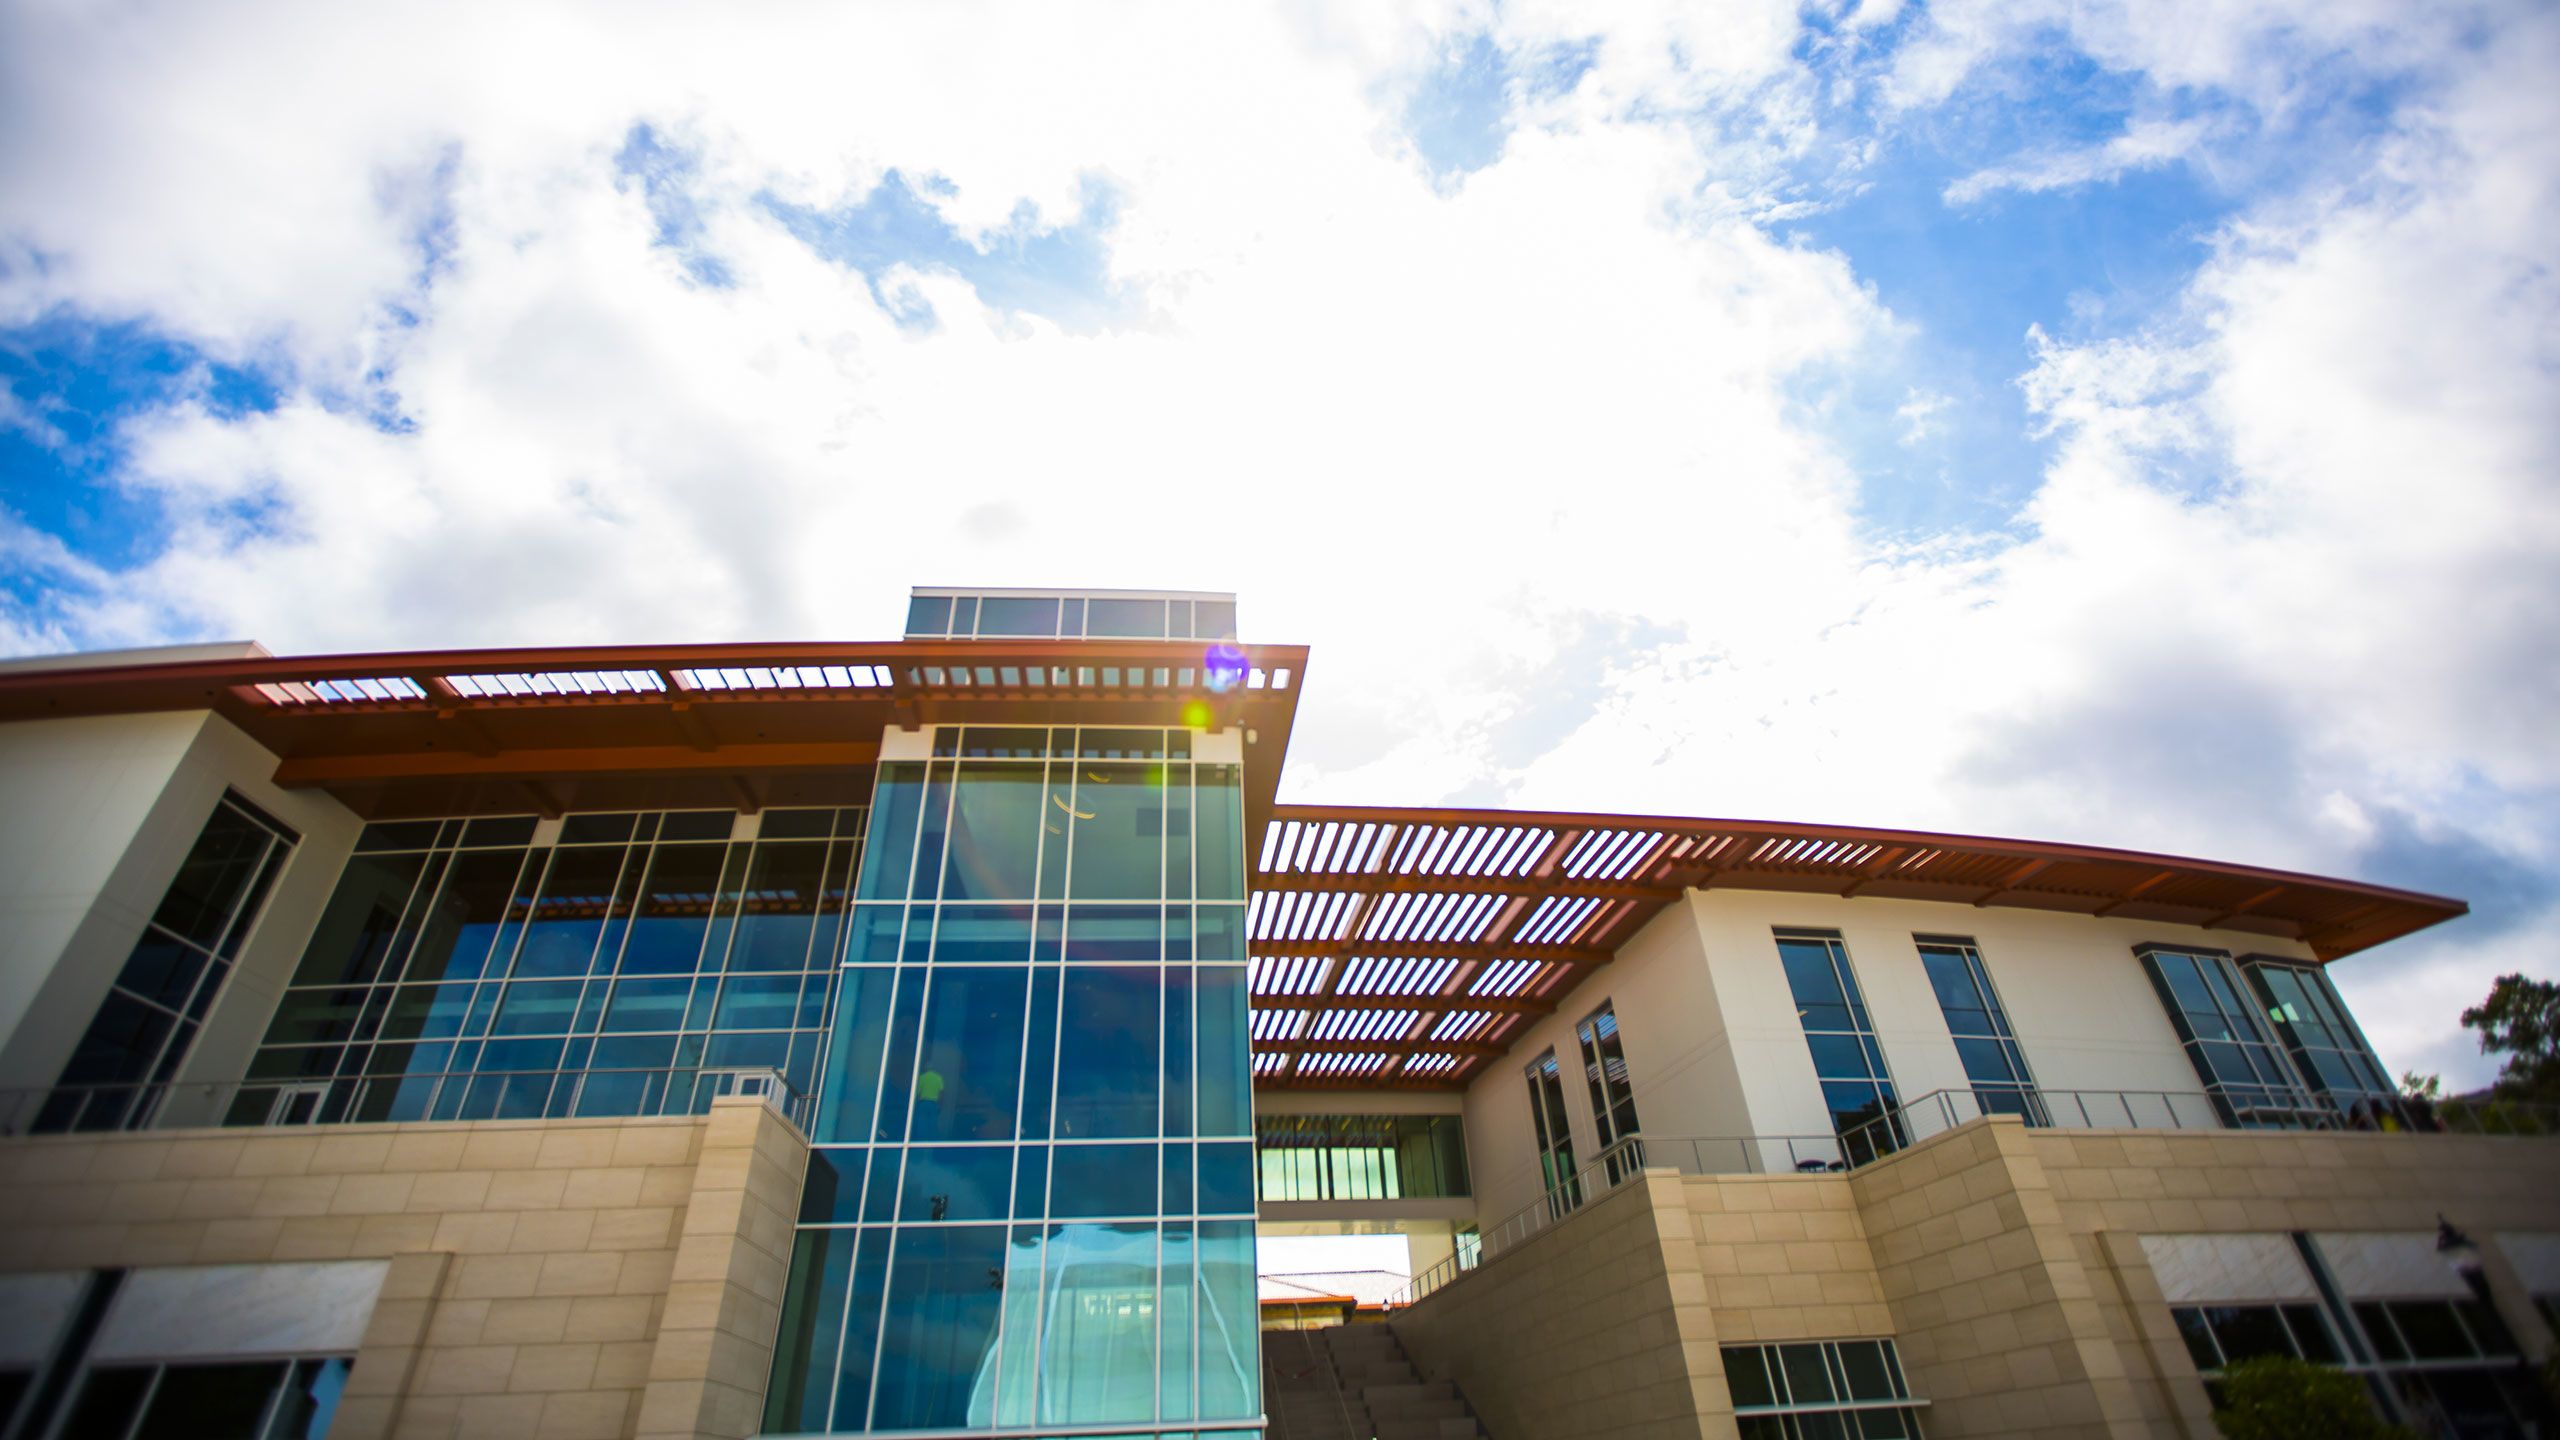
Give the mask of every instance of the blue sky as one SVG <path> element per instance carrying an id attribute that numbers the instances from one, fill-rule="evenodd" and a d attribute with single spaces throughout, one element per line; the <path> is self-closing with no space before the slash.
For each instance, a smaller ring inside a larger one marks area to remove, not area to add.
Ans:
<path id="1" fill-rule="evenodd" d="M 2560 454 L 2550 342 L 2560 276 L 2560 20 L 2534 4 L 1861 4 L 1620 7 L 1606 18 L 1456 2 L 1065 14 L 1025 6 L 742 18 L 714 31 L 672 13 L 510 31 L 427 7 L 58 10 L 0 6 L 0 648 L 15 653 L 251 635 L 279 649 L 883 634 L 908 583 L 1168 584 L 1241 590 L 1250 631 L 1318 647 L 1289 794 L 1867 821 L 2086 840 L 2341 873 L 2471 895 L 2477 918 L 2339 969 L 2391 1061 L 2482 1076 L 2452 1018 L 2502 968 L 2552 969 L 2538 936 L 2560 915 L 2560 666 L 2542 616 L 2560 612 Z"/>

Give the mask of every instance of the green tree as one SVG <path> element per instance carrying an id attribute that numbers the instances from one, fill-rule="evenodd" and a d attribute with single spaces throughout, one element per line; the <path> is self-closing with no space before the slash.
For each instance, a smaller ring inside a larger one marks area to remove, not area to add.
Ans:
<path id="1" fill-rule="evenodd" d="M 2532 979 L 2520 973 L 2499 976 L 2487 998 L 2479 1005 L 2463 1011 L 2461 1024 L 2480 1033 L 2483 1053 L 2504 1053 L 2507 1058 L 2496 1083 L 2500 1098 L 2560 1102 L 2560 982 Z"/>
<path id="2" fill-rule="evenodd" d="M 2417 1440 L 2408 1428 L 2385 1424 L 2375 1412 L 2363 1382 L 2348 1374 L 2288 1356 L 2263 1356 L 2229 1365 L 2220 1382 L 2224 1404 L 2213 1413 L 2216 1425 L 2229 1440 Z"/>

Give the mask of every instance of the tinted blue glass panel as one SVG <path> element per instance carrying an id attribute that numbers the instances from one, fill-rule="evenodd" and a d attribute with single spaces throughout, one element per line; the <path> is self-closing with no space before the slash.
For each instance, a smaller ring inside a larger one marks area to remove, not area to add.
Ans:
<path id="1" fill-rule="evenodd" d="M 1067 918 L 1066 958 L 1073 963 L 1152 963 L 1161 958 L 1163 911 L 1156 905 L 1073 906 Z"/>
<path id="2" fill-rule="evenodd" d="M 903 1191 L 898 1214 L 900 1221 L 929 1223 L 1009 1218 L 1010 1188 L 1014 1169 L 1012 1151 L 1006 1146 L 932 1146 L 910 1148 L 904 1170 Z"/>
<path id="3" fill-rule="evenodd" d="M 585 976 L 592 969 L 624 855 L 620 848 L 558 851 L 519 942 L 512 972 L 518 979 Z"/>
<path id="4" fill-rule="evenodd" d="M 1194 1145 L 1173 1142 L 1162 1147 L 1162 1178 L 1159 1213 L 1171 1215 L 1187 1215 L 1193 1213 L 1194 1187 Z"/>
<path id="5" fill-rule="evenodd" d="M 937 964 L 1023 964 L 1029 957 L 1034 918 L 1030 906 L 998 905 L 972 906 L 940 909 L 935 925 L 933 957 Z"/>
<path id="6" fill-rule="evenodd" d="M 932 974 L 909 1138 L 913 1141 L 1009 1139 L 1013 1133 L 1021 1075 L 1022 1029 L 1029 972 L 1027 967 L 936 968 Z"/>
<path id="7" fill-rule="evenodd" d="M 614 985 L 605 1013 L 603 1029 L 615 1032 L 630 1032 L 679 1029 L 693 982 L 680 978 L 623 979 Z"/>
<path id="8" fill-rule="evenodd" d="M 949 635 L 952 606 L 951 598 L 947 596 L 916 596 L 911 598 L 910 611 L 904 633 L 911 637 L 919 636 L 936 637 Z"/>
<path id="9" fill-rule="evenodd" d="M 506 986 L 504 997 L 495 1014 L 490 1033 L 497 1035 L 564 1034 L 584 986 L 583 980 L 522 982 Z"/>
<path id="10" fill-rule="evenodd" d="M 1045 803 L 1043 766 L 1038 763 L 964 762 L 950 818 L 942 894 L 944 900 L 1030 900 L 1034 895 Z"/>
<path id="11" fill-rule="evenodd" d="M 981 597 L 977 633 L 980 637 L 1030 637 L 1053 638 L 1058 635 L 1060 603 L 1057 598 Z"/>
<path id="12" fill-rule="evenodd" d="M 1161 765 L 1085 764 L 1078 766 L 1069 884 L 1071 896 L 1087 900 L 1158 898 L 1161 884 L 1164 814 Z"/>
<path id="13" fill-rule="evenodd" d="M 828 1403 L 836 1380 L 836 1361 L 856 1239 L 854 1231 L 803 1231 L 797 1237 L 777 1341 L 778 1365 L 768 1395 L 764 1429 L 781 1432 L 818 1431 L 826 1428 Z"/>
<path id="14" fill-rule="evenodd" d="M 1201 1144 L 1198 1157 L 1198 1212 L 1204 1214 L 1251 1215 L 1255 1208 L 1254 1179 L 1254 1146 L 1250 1143 Z"/>
<path id="15" fill-rule="evenodd" d="M 1202 1221 L 1198 1226 L 1200 1367 L 1199 1416 L 1211 1419 L 1250 1417 L 1260 1413 L 1258 1327 L 1255 1287 L 1254 1227 L 1251 1221 Z"/>
<path id="16" fill-rule="evenodd" d="M 856 968 L 845 971 L 826 1072 L 821 1088 L 817 1139 L 833 1142 L 870 1140 L 896 971 L 884 968 Z"/>
<path id="17" fill-rule="evenodd" d="M 1159 1108 L 1156 1086 L 1159 1033 L 1160 972 L 1155 967 L 1070 967 L 1064 970 L 1056 1110 L 1057 1134 L 1064 1139 L 1154 1135 Z"/>
<path id="18" fill-rule="evenodd" d="M 808 963 L 815 918 L 819 905 L 828 853 L 825 842 L 762 843 L 756 847 L 744 888 L 741 913 L 729 953 L 729 970 L 800 970 Z"/>
<path id="19" fill-rule="evenodd" d="M 844 963 L 859 965 L 889 965 L 898 961 L 906 910 L 899 906 L 858 905 L 848 926 L 849 936 Z"/>
<path id="20" fill-rule="evenodd" d="M 1196 971 L 1198 1076 L 1197 1133 L 1204 1137 L 1249 1135 L 1251 1131 L 1247 1003 L 1247 972 L 1241 967 L 1202 967 Z"/>
<path id="21" fill-rule="evenodd" d="M 464 853 L 456 857 L 435 900 L 423 911 L 418 940 L 406 966 L 406 978 L 413 981 L 477 978 L 486 970 L 492 945 L 504 923 L 525 852 L 517 850 Z"/>
<path id="22" fill-rule="evenodd" d="M 992 1364 L 1002 1292 L 1000 1279 L 1004 1266 L 1006 1230 L 1000 1226 L 948 1225 L 898 1230 L 879 1356 L 877 1394 L 870 1428 L 885 1430 L 965 1427 L 992 1421 L 992 1399 Z"/>
<path id="23" fill-rule="evenodd" d="M 1087 601 L 1085 635 L 1094 638 L 1163 638 L 1167 636 L 1166 603 L 1162 600 L 1094 597 Z"/>
<path id="24" fill-rule="evenodd" d="M 851 1222 L 859 1218 L 860 1190 L 867 1161 L 867 1151 L 820 1146 L 810 1151 L 799 1218 L 803 1224 Z"/>
<path id="25" fill-rule="evenodd" d="M 1157 1254 L 1155 1224 L 1057 1225 L 1049 1228 L 1046 1291 L 1057 1299 L 1043 1309 L 1052 1318 L 1041 1339 L 1038 1414 L 1043 1424 L 1093 1424 L 1152 1415 L 1155 1393 Z"/>
<path id="26" fill-rule="evenodd" d="M 1241 783 L 1239 766 L 1204 764 L 1196 767 L 1196 783 L 1194 792 L 1197 893 L 1202 900 L 1242 900 L 1245 895 L 1245 877 Z"/>
<path id="27" fill-rule="evenodd" d="M 841 1351 L 830 1428 L 844 1432 L 865 1429 L 878 1353 L 876 1339 L 887 1286 L 891 1232 L 883 1230 L 861 1231 L 849 1289 L 845 1330 L 848 1339 Z"/>
<path id="28" fill-rule="evenodd" d="M 1065 1145 L 1052 1147 L 1050 1215 L 1061 1217 L 1128 1217 L 1154 1214 L 1158 1188 L 1157 1146 L 1150 1144 L 1117 1145 Z"/>
<path id="29" fill-rule="evenodd" d="M 860 899 L 897 899 L 905 897 L 912 862 L 923 789 L 923 767 L 909 762 L 880 765 L 875 787 L 870 839 L 865 849 L 857 893 Z"/>
<path id="30" fill-rule="evenodd" d="M 793 1024 L 800 993 L 799 975 L 732 974 L 721 987 L 712 1026 L 719 1030 L 787 1029 Z"/>

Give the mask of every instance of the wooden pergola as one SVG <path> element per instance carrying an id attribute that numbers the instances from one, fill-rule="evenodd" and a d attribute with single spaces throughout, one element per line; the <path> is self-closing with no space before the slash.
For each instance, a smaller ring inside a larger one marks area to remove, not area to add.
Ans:
<path id="1" fill-rule="evenodd" d="M 1254 1070 L 1261 1088 L 1459 1088 L 1666 906 L 1689 890 L 1722 888 L 1929 900 L 2172 922 L 2300 940 L 2324 962 L 2468 912 L 2464 902 L 2355 882 L 2106 848 L 1860 827 L 1729 820 L 1433 808 L 1279 805 L 1264 833 L 1250 889 Z"/>

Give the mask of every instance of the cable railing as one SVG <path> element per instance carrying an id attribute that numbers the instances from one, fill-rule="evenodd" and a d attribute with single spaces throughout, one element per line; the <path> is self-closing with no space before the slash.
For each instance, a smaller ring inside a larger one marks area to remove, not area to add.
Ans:
<path id="1" fill-rule="evenodd" d="M 1650 1168 L 1695 1176 L 1845 1173 L 1986 1115 L 2014 1115 L 2031 1128 L 2073 1130 L 2275 1130 L 2560 1138 L 2560 1105 L 2486 1098 L 2428 1100 L 2418 1097 L 2374 1097 L 2341 1107 L 2308 1095 L 2189 1091 L 2086 1091 L 1949 1089 L 1931 1092 L 1833 1134 L 1694 1137 L 1629 1136 L 1615 1143 L 1518 1211 L 1415 1278 L 1386 1302 L 1390 1309 L 1413 1303 L 1577 1212 Z"/>
<path id="2" fill-rule="evenodd" d="M 668 1116 L 706 1113 L 715 1098 L 732 1095 L 760 1096 L 808 1132 L 816 1097 L 802 1094 L 779 1072 L 763 1067 L 674 1070 L 613 1069 L 441 1072 L 287 1079 L 74 1086 L 0 1092 L 0 1135 L 510 1119 Z"/>

